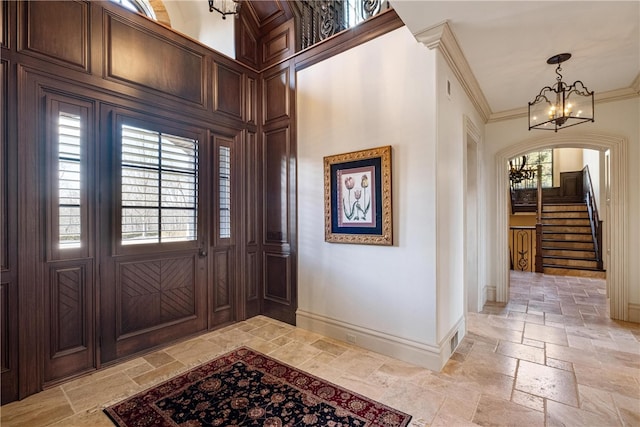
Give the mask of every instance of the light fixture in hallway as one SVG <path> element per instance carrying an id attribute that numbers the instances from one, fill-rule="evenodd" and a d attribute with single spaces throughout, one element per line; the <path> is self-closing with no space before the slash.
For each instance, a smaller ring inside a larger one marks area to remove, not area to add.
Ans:
<path id="1" fill-rule="evenodd" d="M 218 12 L 222 15 L 222 19 L 226 19 L 226 15 L 234 15 L 238 13 L 240 8 L 240 0 L 209 0 L 209 11 L 213 12 L 214 10 Z"/>
<path id="2" fill-rule="evenodd" d="M 533 129 L 552 130 L 556 132 L 561 128 L 571 127 L 582 123 L 594 121 L 594 92 L 587 89 L 582 81 L 578 80 L 569 85 L 562 81 L 561 64 L 571 58 L 571 53 L 562 53 L 553 56 L 547 60 L 547 64 L 556 64 L 557 81 L 554 85 L 543 87 L 532 103 L 528 103 L 529 130 Z"/>

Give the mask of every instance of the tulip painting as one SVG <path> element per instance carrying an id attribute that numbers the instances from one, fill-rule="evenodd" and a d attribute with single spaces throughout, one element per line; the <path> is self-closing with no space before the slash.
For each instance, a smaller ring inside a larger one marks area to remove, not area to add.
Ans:
<path id="1" fill-rule="evenodd" d="M 392 230 L 391 181 L 391 145 L 324 157 L 325 211 L 325 241 L 336 243 L 347 243 L 389 245 L 393 244 Z"/>
<path id="2" fill-rule="evenodd" d="M 371 178 L 371 170 L 357 171 L 350 173 L 342 173 L 344 187 L 342 193 L 342 206 L 343 220 L 356 223 L 370 223 L 372 219 L 370 210 L 371 208 L 371 198 L 369 186 L 369 182 Z"/>

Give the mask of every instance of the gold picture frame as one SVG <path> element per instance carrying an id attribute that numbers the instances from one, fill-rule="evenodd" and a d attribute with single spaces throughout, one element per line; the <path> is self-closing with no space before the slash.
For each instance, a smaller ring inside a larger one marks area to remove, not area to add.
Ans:
<path id="1" fill-rule="evenodd" d="M 325 241 L 335 243 L 369 244 L 374 245 L 393 245 L 393 236 L 391 182 L 391 168 L 392 146 L 385 146 L 375 148 L 324 157 L 325 222 Z"/>

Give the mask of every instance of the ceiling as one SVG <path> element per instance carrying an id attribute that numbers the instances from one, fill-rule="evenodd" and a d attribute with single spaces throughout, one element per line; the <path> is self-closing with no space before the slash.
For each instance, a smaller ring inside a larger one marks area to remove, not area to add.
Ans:
<path id="1" fill-rule="evenodd" d="M 492 114 L 522 108 L 537 95 L 541 88 L 555 83 L 555 65 L 547 65 L 546 60 L 555 54 L 569 52 L 573 57 L 562 65 L 563 81 L 570 84 L 579 79 L 598 96 L 604 92 L 629 88 L 635 83 L 636 92 L 640 70 L 640 1 L 439 1 L 391 0 L 391 4 L 412 33 L 417 34 L 447 20 L 490 107 Z"/>

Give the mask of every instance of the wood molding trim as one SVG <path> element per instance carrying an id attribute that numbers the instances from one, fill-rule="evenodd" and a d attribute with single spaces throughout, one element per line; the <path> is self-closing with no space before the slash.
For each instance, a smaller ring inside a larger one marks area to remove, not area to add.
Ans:
<path id="1" fill-rule="evenodd" d="M 441 23 L 426 29 L 414 35 L 417 40 L 422 43 L 430 49 L 439 49 L 461 84 L 466 93 L 482 118 L 486 122 L 491 115 L 491 110 L 482 90 L 472 71 L 456 38 L 447 21 Z"/>
<path id="2" fill-rule="evenodd" d="M 599 104 L 640 97 L 640 73 L 630 87 L 599 93 L 595 93 L 595 103 Z M 519 118 L 527 117 L 529 108 L 525 107 L 515 109 L 507 110 L 501 112 L 491 113 L 491 114 L 487 123 L 490 123 Z"/>

